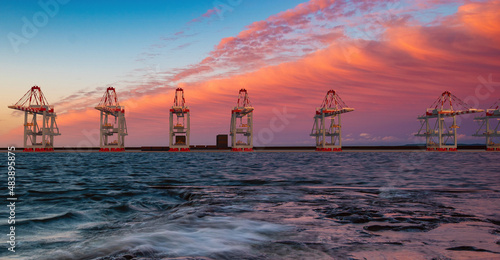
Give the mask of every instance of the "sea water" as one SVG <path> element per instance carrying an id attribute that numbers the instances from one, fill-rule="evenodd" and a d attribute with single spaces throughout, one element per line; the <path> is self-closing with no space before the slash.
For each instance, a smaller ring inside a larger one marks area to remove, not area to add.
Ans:
<path id="1" fill-rule="evenodd" d="M 239 153 L 217 152 L 167 153 L 127 153 L 20 153 L 16 155 L 16 253 L 8 251 L 8 209 L 3 208 L 0 229 L 5 234 L 0 259 L 434 259 L 457 259 L 500 258 L 500 154 L 483 152 L 352 152 L 332 153 L 310 152 L 261 152 Z M 1 188 L 7 193 L 7 174 Z"/>

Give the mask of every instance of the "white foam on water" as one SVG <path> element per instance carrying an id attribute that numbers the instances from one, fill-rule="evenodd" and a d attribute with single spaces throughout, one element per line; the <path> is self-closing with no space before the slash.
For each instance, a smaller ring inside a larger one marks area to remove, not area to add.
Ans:
<path id="1" fill-rule="evenodd" d="M 199 256 L 205 256 L 216 253 L 239 251 L 250 251 L 250 246 L 272 240 L 272 235 L 289 229 L 285 226 L 257 221 L 227 217 L 206 217 L 202 218 L 190 217 L 172 221 L 156 226 L 146 225 L 140 223 L 119 233 L 106 237 L 102 234 L 98 237 L 90 239 L 66 249 L 61 249 L 50 252 L 50 256 L 39 257 L 35 259 L 87 259 L 124 254 L 135 254 L 143 256 L 160 257 Z"/>
<path id="2" fill-rule="evenodd" d="M 402 189 L 395 188 L 395 187 L 390 186 L 388 187 L 380 187 L 379 190 L 379 197 L 386 199 L 402 198 L 406 198 L 411 195 L 406 191 Z"/>

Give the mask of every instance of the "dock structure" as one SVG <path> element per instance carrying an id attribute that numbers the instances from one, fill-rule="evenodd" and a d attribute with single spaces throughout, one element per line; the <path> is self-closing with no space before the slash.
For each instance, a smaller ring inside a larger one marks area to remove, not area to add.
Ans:
<path id="1" fill-rule="evenodd" d="M 41 152 L 54 151 L 54 136 L 60 135 L 59 129 L 56 122 L 57 115 L 54 110 L 54 106 L 50 106 L 39 86 L 33 86 L 17 103 L 7 107 L 24 112 L 24 132 L 23 136 L 24 152 Z M 40 123 L 39 117 L 41 117 L 41 121 Z"/>
<path id="2" fill-rule="evenodd" d="M 484 116 L 477 117 L 474 119 L 480 123 L 480 127 L 473 136 L 480 137 L 485 137 L 486 141 L 486 151 L 500 151 L 500 99 L 494 103 L 489 109 L 487 109 Z"/>
<path id="3" fill-rule="evenodd" d="M 315 137 L 316 143 L 316 151 L 342 151 L 341 128 L 341 116 L 342 114 L 354 111 L 354 108 L 349 108 L 342 100 L 335 90 L 329 90 L 326 95 L 320 107 L 317 108 L 314 116 L 314 123 L 310 135 L 311 136 Z"/>
<path id="4" fill-rule="evenodd" d="M 464 102 L 452 94 L 448 91 L 444 91 L 441 95 L 426 111 L 425 113 L 417 118 L 421 121 L 421 126 L 418 132 L 415 136 L 426 137 L 426 145 L 427 151 L 457 151 L 457 130 L 459 127 L 456 122 L 456 116 L 460 115 L 484 112 L 484 110 L 472 108 Z"/>
<path id="5" fill-rule="evenodd" d="M 185 103 L 184 92 L 182 88 L 176 88 L 175 94 L 174 103 L 170 110 L 169 115 L 169 151 L 175 152 L 180 151 L 190 151 L 190 112 L 189 108 Z"/>
<path id="6" fill-rule="evenodd" d="M 253 113 L 254 109 L 251 105 L 248 95 L 247 89 L 240 89 L 237 104 L 231 111 L 231 122 L 230 129 L 231 143 L 232 151 L 253 151 Z"/>
<path id="7" fill-rule="evenodd" d="M 115 88 L 111 87 L 108 87 L 99 104 L 94 108 L 100 111 L 100 152 L 116 152 L 125 151 L 125 138 L 128 134 L 125 116 L 125 108 L 119 104 Z"/>

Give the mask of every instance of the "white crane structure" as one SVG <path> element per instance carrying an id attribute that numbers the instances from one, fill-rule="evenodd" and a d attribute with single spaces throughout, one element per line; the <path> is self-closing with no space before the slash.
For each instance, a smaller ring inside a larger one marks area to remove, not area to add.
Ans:
<path id="1" fill-rule="evenodd" d="M 315 137 L 316 143 L 316 151 L 342 151 L 341 132 L 341 115 L 345 113 L 354 111 L 354 108 L 349 108 L 342 100 L 334 90 L 329 90 L 326 95 L 320 107 L 317 108 L 314 116 L 314 123 L 310 135 Z"/>
<path id="2" fill-rule="evenodd" d="M 33 86 L 16 104 L 7 107 L 15 110 L 24 111 L 24 134 L 23 143 L 25 152 L 42 152 L 53 151 L 54 137 L 60 135 L 56 120 L 57 117 L 53 107 L 47 101 L 39 86 Z M 41 116 L 41 122 L 39 122 L 38 116 Z"/>
<path id="3" fill-rule="evenodd" d="M 169 138 L 169 151 L 190 151 L 190 112 L 189 107 L 185 105 L 184 92 L 182 88 L 177 88 L 175 92 L 174 104 L 170 110 L 169 115 L 169 127 L 170 131 Z"/>
<path id="4" fill-rule="evenodd" d="M 481 117 L 476 117 L 475 120 L 479 122 L 480 126 L 476 133 L 472 136 L 482 137 L 486 137 L 486 151 L 500 151 L 500 98 L 497 102 L 488 109 L 486 111 L 485 115 Z"/>
<path id="5" fill-rule="evenodd" d="M 452 94 L 448 91 L 445 91 L 426 111 L 424 115 L 417 117 L 421 122 L 421 126 L 418 132 L 415 136 L 426 137 L 426 145 L 427 151 L 457 151 L 457 130 L 459 127 L 456 122 L 456 116 L 459 115 L 483 112 L 484 110 L 472 108 L 464 102 Z"/>
<path id="6" fill-rule="evenodd" d="M 125 108 L 119 104 L 115 88 L 111 87 L 108 87 L 99 104 L 94 108 L 100 111 L 100 152 L 116 152 L 125 151 L 125 136 L 128 135 L 125 117 Z M 115 135 L 116 133 L 116 140 L 111 140 Z"/>
<path id="7" fill-rule="evenodd" d="M 254 109 L 251 105 L 249 100 L 248 93 L 246 89 L 240 89 L 237 104 L 231 111 L 231 118 L 230 133 L 231 137 L 232 151 L 253 151 L 253 113 Z"/>

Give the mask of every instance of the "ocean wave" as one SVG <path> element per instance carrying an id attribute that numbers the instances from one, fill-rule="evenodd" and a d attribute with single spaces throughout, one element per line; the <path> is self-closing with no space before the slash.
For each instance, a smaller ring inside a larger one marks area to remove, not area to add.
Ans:
<path id="1" fill-rule="evenodd" d="M 131 254 L 135 257 L 147 257 L 156 259 L 165 257 L 208 256 L 228 252 L 239 252 L 243 254 L 250 254 L 252 245 L 263 243 L 272 240 L 277 233 L 287 230 L 285 226 L 258 221 L 225 217 L 209 217 L 199 218 L 193 216 L 172 221 L 162 224 L 156 223 L 138 224 L 129 227 L 116 234 L 105 237 L 95 237 L 72 246 L 64 250 L 55 250 L 47 253 L 51 256 L 34 258 L 30 259 L 48 259 L 52 260 L 65 259 L 112 259 Z"/>

